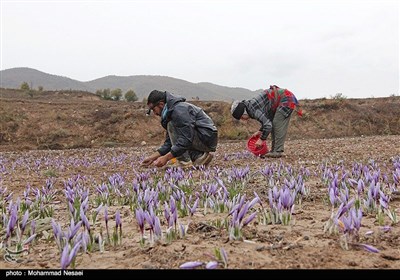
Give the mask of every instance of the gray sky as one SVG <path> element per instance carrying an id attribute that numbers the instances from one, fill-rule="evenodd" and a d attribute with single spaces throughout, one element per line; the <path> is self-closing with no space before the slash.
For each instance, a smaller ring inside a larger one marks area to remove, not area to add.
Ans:
<path id="1" fill-rule="evenodd" d="M 81 81 L 87 81 L 110 75 L 126 76 L 135 75 L 157 75 L 173 77 L 192 82 L 209 82 L 224 86 L 247 88 L 251 90 L 266 88 L 272 83 L 290 89 L 300 99 L 329 98 L 339 93 L 349 98 L 382 97 L 399 94 L 399 22 L 400 6 L 397 0 L 294 1 L 283 0 L 275 1 L 236 0 L 184 1 L 133 1 L 96 1 L 70 0 L 35 1 L 1 0 L 1 70 L 17 67 L 29 67 L 48 73 L 67 77 Z"/>

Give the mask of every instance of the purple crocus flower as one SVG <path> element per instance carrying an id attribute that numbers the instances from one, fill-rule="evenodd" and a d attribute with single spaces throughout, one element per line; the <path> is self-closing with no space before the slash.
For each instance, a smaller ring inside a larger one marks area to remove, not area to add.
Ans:
<path id="1" fill-rule="evenodd" d="M 68 258 L 69 263 L 71 263 L 75 258 L 81 246 L 81 241 L 78 241 L 74 246 L 70 252 Z"/>
<path id="2" fill-rule="evenodd" d="M 269 189 L 268 194 L 268 199 L 270 208 L 273 209 L 274 205 L 273 193 L 271 189 Z"/>
<path id="3" fill-rule="evenodd" d="M 336 197 L 335 190 L 334 188 L 329 188 L 329 199 L 332 206 L 334 206 L 336 201 Z"/>
<path id="4" fill-rule="evenodd" d="M 195 261 L 189 261 L 191 262 L 187 262 L 179 266 L 181 267 L 178 268 L 185 269 L 193 269 L 202 265 L 203 265 L 203 262 Z"/>
<path id="5" fill-rule="evenodd" d="M 66 269 L 70 263 L 69 258 L 69 245 L 68 243 L 64 246 L 61 256 L 61 269 Z"/>
<path id="6" fill-rule="evenodd" d="M 347 203 L 349 199 L 349 188 L 348 190 L 347 186 L 344 186 L 342 190 L 340 191 L 340 195 L 339 200 L 344 203 Z"/>
<path id="7" fill-rule="evenodd" d="M 71 224 L 69 229 L 69 233 L 68 240 L 70 240 L 75 236 L 82 224 L 82 221 L 80 221 L 76 224 L 75 225 L 73 219 L 71 219 Z"/>
<path id="8" fill-rule="evenodd" d="M 85 210 L 83 211 L 86 212 L 89 206 L 88 204 L 88 200 L 89 198 L 87 194 L 86 193 L 86 198 L 84 200 L 81 205 L 81 209 Z"/>
<path id="9" fill-rule="evenodd" d="M 243 227 L 247 225 L 249 223 L 256 217 L 257 213 L 258 212 L 253 212 L 252 214 L 245 219 L 243 223 Z"/>
<path id="10" fill-rule="evenodd" d="M 363 194 L 365 187 L 364 181 L 361 179 L 359 179 L 357 185 L 357 192 L 360 197 Z"/>
<path id="11" fill-rule="evenodd" d="M 239 208 L 239 204 L 235 204 L 232 208 L 230 212 L 229 211 L 228 216 L 230 216 L 232 214 L 237 212 Z"/>
<path id="12" fill-rule="evenodd" d="M 211 261 L 206 264 L 206 269 L 214 269 L 218 267 L 218 262 L 216 261 Z"/>
<path id="13" fill-rule="evenodd" d="M 86 253 L 87 249 L 87 245 L 88 245 L 90 241 L 90 237 L 88 233 L 86 231 L 84 232 L 80 232 L 77 237 L 76 240 L 77 240 L 81 241 L 82 248 L 85 253 Z"/>
<path id="14" fill-rule="evenodd" d="M 351 216 L 350 214 L 347 216 L 343 215 L 340 220 L 342 223 L 338 225 L 342 225 L 343 227 L 343 231 L 344 233 L 349 232 L 351 233 L 353 231 L 354 225 L 353 225 Z"/>
<path id="15" fill-rule="evenodd" d="M 122 227 L 121 219 L 120 215 L 120 211 L 118 210 L 117 209 L 115 216 L 116 224 L 116 228 L 121 227 Z"/>
<path id="16" fill-rule="evenodd" d="M 61 240 L 62 235 L 62 231 L 60 225 L 58 223 L 57 224 L 53 218 L 51 221 L 52 229 L 53 227 L 53 232 L 56 242 L 60 242 L 58 241 Z"/>
<path id="17" fill-rule="evenodd" d="M 379 191 L 380 198 L 379 199 L 380 204 L 382 208 L 387 209 L 388 209 L 389 205 L 388 206 L 389 200 L 388 196 L 381 191 Z"/>
<path id="18" fill-rule="evenodd" d="M 184 225 L 180 224 L 179 223 L 179 227 L 180 237 L 184 237 L 186 233 L 186 230 Z"/>
<path id="19" fill-rule="evenodd" d="M 6 202 L 10 201 L 12 197 L 13 193 L 12 191 L 5 199 Z"/>
<path id="20" fill-rule="evenodd" d="M 355 179 L 349 178 L 348 177 L 347 181 L 351 187 L 352 187 L 357 184 L 357 181 Z"/>
<path id="21" fill-rule="evenodd" d="M 155 236 L 158 236 L 156 237 L 161 238 L 162 236 L 162 231 L 160 221 L 158 217 L 157 216 L 153 216 L 154 218 L 154 232 Z"/>
<path id="22" fill-rule="evenodd" d="M 136 209 L 135 213 L 137 222 L 139 226 L 142 235 L 143 237 L 144 231 L 144 213 L 142 209 L 141 208 L 137 208 L 139 209 Z"/>
<path id="23" fill-rule="evenodd" d="M 69 210 L 72 215 L 73 216 L 74 216 L 75 210 L 74 205 L 73 207 L 73 202 L 68 201 L 68 204 Z"/>
<path id="24" fill-rule="evenodd" d="M 385 233 L 390 231 L 391 229 L 391 227 L 389 226 L 384 226 L 380 228 L 384 233 L 385 231 Z"/>
<path id="25" fill-rule="evenodd" d="M 290 210 L 295 200 L 295 192 L 291 193 L 289 189 L 287 188 L 283 188 L 285 189 L 281 189 L 279 200 L 281 203 L 284 209 Z"/>
<path id="26" fill-rule="evenodd" d="M 36 227 L 36 223 L 35 220 L 32 220 L 31 223 L 31 230 L 30 234 L 32 235 L 35 234 Z"/>
<path id="27" fill-rule="evenodd" d="M 354 227 L 357 231 L 360 229 L 361 225 L 362 215 L 363 217 L 361 208 L 357 209 L 353 208 L 350 211 L 350 215 L 351 215 Z"/>
<path id="28" fill-rule="evenodd" d="M 100 212 L 103 207 L 103 206 L 102 202 L 98 207 L 94 209 L 94 210 L 96 214 L 96 215 Z"/>
<path id="29" fill-rule="evenodd" d="M 90 232 L 90 224 L 81 206 L 80 211 L 80 217 L 83 223 L 83 224 L 88 231 Z"/>
<path id="30" fill-rule="evenodd" d="M 237 219 L 240 223 L 244 217 L 247 213 L 247 212 L 249 209 L 249 202 L 247 202 L 243 207 L 238 214 Z"/>
<path id="31" fill-rule="evenodd" d="M 370 245 L 364 244 L 357 244 L 362 248 L 370 252 L 375 253 L 379 253 L 379 250 L 376 248 Z"/>
<path id="32" fill-rule="evenodd" d="M 152 229 L 154 226 L 154 222 L 151 215 L 150 215 L 148 211 L 144 211 L 144 217 L 147 222 L 150 226 Z"/>
<path id="33" fill-rule="evenodd" d="M 262 207 L 261 201 L 257 194 L 254 192 L 256 196 L 255 197 L 252 201 L 251 200 L 248 206 L 248 209 L 251 209 L 258 201 Z"/>
<path id="34" fill-rule="evenodd" d="M 30 243 L 36 236 L 36 234 L 34 234 L 32 235 L 24 241 L 22 245 L 25 245 Z"/>
<path id="35" fill-rule="evenodd" d="M 15 227 L 17 220 L 16 216 L 12 213 L 11 214 L 11 215 L 7 225 L 6 238 L 6 239 L 10 237 Z"/>
<path id="36" fill-rule="evenodd" d="M 393 179 L 395 183 L 395 184 L 399 185 L 400 183 L 400 169 L 395 169 L 397 170 L 393 172 Z"/>
<path id="37" fill-rule="evenodd" d="M 24 232 L 29 216 L 29 210 L 26 210 L 21 222 L 21 229 L 22 233 Z"/>
<path id="38" fill-rule="evenodd" d="M 224 261 L 225 267 L 226 267 L 228 263 L 228 257 L 226 251 L 222 248 L 220 248 L 220 252 L 223 263 Z"/>
<path id="39" fill-rule="evenodd" d="M 190 214 L 192 217 L 195 212 L 198 206 L 199 202 L 199 198 L 197 198 L 193 205 L 189 210 L 190 212 Z"/>
<path id="40" fill-rule="evenodd" d="M 355 200 L 353 197 L 346 205 L 343 203 L 340 205 L 336 215 L 336 218 L 340 218 L 343 214 L 348 212 L 348 211 L 353 205 L 355 201 Z"/>
<path id="41" fill-rule="evenodd" d="M 254 192 L 255 199 L 257 199 L 256 203 L 257 202 L 260 202 L 258 203 L 262 206 L 260 207 L 263 207 L 262 201 L 257 193 L 254 191 L 253 194 Z M 250 203 L 251 205 L 251 207 L 253 207 L 252 202 Z"/>

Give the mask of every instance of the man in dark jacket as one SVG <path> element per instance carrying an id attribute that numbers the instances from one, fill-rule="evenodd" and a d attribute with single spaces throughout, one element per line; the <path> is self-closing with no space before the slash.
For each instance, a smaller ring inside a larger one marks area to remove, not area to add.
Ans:
<path id="1" fill-rule="evenodd" d="M 241 119 L 246 120 L 250 118 L 254 119 L 260 122 L 261 126 L 259 130 L 252 135 L 260 137 L 255 144 L 258 148 L 264 143 L 271 132 L 272 137 L 272 144 L 271 151 L 265 155 L 267 157 L 278 158 L 284 156 L 284 145 L 288 129 L 289 122 L 293 111 L 296 110 L 299 116 L 303 115 L 301 109 L 296 107 L 299 107 L 299 102 L 293 93 L 286 89 L 281 88 L 275 85 L 272 85 L 254 98 L 241 101 L 237 100 L 232 103 L 231 110 L 232 116 L 239 121 Z"/>
<path id="2" fill-rule="evenodd" d="M 166 131 L 166 138 L 162 146 L 158 148 L 156 152 L 143 160 L 142 166 L 147 166 L 151 164 L 160 167 L 165 166 L 170 159 L 177 158 L 176 166 L 187 167 L 194 165 L 199 166 L 203 165 L 207 166 L 213 158 L 213 154 L 209 152 L 215 152 L 217 147 L 218 137 L 217 129 L 212 120 L 201 108 L 187 102 L 185 98 L 173 94 L 165 91 L 154 90 L 149 94 L 147 103 L 148 109 L 148 114 L 152 111 L 157 115 L 161 117 L 161 124 Z"/>

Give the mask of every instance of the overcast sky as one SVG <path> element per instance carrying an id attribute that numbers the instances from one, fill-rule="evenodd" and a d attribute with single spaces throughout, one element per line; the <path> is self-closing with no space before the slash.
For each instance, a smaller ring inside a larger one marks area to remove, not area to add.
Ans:
<path id="1" fill-rule="evenodd" d="M 272 83 L 290 89 L 300 99 L 329 98 L 339 93 L 349 98 L 380 97 L 399 95 L 399 22 L 400 6 L 397 0 L 358 1 L 352 0 L 318 1 L 260 1 L 245 0 L 175 1 L 133 1 L 96 1 L 70 0 L 35 1 L 1 0 L 1 70 L 17 67 L 29 67 L 51 74 L 64 76 L 81 81 L 87 81 L 110 75 L 126 76 L 137 75 L 157 75 L 173 77 L 192 82 L 209 82 L 224 86 L 245 88 L 253 90 L 269 87 Z"/>

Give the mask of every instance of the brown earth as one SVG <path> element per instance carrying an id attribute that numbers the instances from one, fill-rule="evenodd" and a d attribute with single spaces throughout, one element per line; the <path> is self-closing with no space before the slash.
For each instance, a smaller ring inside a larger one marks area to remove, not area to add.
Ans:
<path id="1" fill-rule="evenodd" d="M 164 136 L 164 131 L 159 123 L 159 118 L 153 115 L 149 117 L 145 116 L 146 105 L 142 102 L 120 102 L 99 100 L 99 97 L 91 93 L 68 91 L 33 93 L 31 98 L 28 93 L 18 90 L 0 89 L 0 151 L 15 150 L 48 149 L 92 148 L 105 147 L 127 147 L 139 145 L 144 141 L 149 144 L 157 144 L 161 142 Z M 304 114 L 301 118 L 294 115 L 291 120 L 288 135 L 289 140 L 382 135 L 400 135 L 400 96 L 383 98 L 355 99 L 328 99 L 300 100 Z M 219 130 L 220 140 L 242 140 L 246 139 L 259 128 L 259 123 L 251 119 L 248 123 L 234 121 L 229 112 L 230 104 L 226 102 L 210 101 L 190 101 L 202 107 L 213 119 Z"/>
<path id="2" fill-rule="evenodd" d="M 76 259 L 76 269 L 175 269 L 187 261 L 207 262 L 213 260 L 215 249 L 223 248 L 228 255 L 227 269 L 292 269 L 301 268 L 324 269 L 364 269 L 369 268 L 400 269 L 400 224 L 392 224 L 387 216 L 379 224 L 374 214 L 364 213 L 359 234 L 359 243 L 371 245 L 378 249 L 379 253 L 372 253 L 352 244 L 347 251 L 340 246 L 340 235 L 324 233 L 324 227 L 331 214 L 326 183 L 322 178 L 324 167 L 328 167 L 340 177 L 346 175 L 352 177 L 352 171 L 360 164 L 371 170 L 378 167 L 382 191 L 386 191 L 390 184 L 399 191 L 400 185 L 393 181 L 394 164 L 400 161 L 399 97 L 392 98 L 351 100 L 302 100 L 305 116 L 301 118 L 293 117 L 286 146 L 286 157 L 279 159 L 261 159 L 250 154 L 246 149 L 244 139 L 258 127 L 257 123 L 234 125 L 228 117 L 229 104 L 214 102 L 199 102 L 219 125 L 221 140 L 209 169 L 193 169 L 184 174 L 186 180 L 181 187 L 187 193 L 201 192 L 205 184 L 216 184 L 215 177 L 222 177 L 228 187 L 234 171 L 249 168 L 249 173 L 240 182 L 238 190 L 250 200 L 254 198 L 254 192 L 258 193 L 265 208 L 268 204 L 269 177 L 262 175 L 261 170 L 272 169 L 275 175 L 302 174 L 307 169 L 310 175 L 304 179 L 309 192 L 295 208 L 292 225 L 264 224 L 260 219 L 262 208 L 257 203 L 258 218 L 243 228 L 243 239 L 231 240 L 226 228 L 219 224 L 230 217 L 227 212 L 217 213 L 200 205 L 193 216 L 178 217 L 179 222 L 189 227 L 186 236 L 167 242 L 163 239 L 153 244 L 139 245 L 140 231 L 130 204 L 114 200 L 108 207 L 111 231 L 115 225 L 114 214 L 118 209 L 121 213 L 123 233 L 122 244 L 114 246 L 108 243 L 102 253 L 96 248 L 85 253 L 80 251 Z M 166 179 L 172 170 L 142 169 L 138 163 L 162 141 L 163 134 L 157 117 L 143 117 L 145 107 L 140 103 L 134 104 L 93 100 L 93 96 L 80 93 L 60 93 L 56 99 L 50 92 L 44 101 L 41 97 L 10 97 L 3 91 L 1 103 L 0 187 L 4 204 L 0 204 L 3 212 L 7 203 L 4 197 L 11 191 L 13 200 L 21 198 L 27 186 L 45 190 L 47 182 L 52 181 L 51 190 L 57 191 L 54 197 L 42 205 L 54 211 L 53 218 L 66 230 L 70 220 L 64 192 L 66 179 L 75 180 L 79 174 L 83 186 L 90 190 L 89 211 L 95 208 L 96 187 L 108 182 L 109 177 L 118 174 L 123 177 L 127 186 L 131 186 L 135 179 L 148 175 L 154 180 Z M 0 269 L 60 269 L 60 252 L 55 244 L 49 218 L 37 218 L 38 236 L 28 251 L 16 256 L 14 262 L 0 261 Z M 95 224 L 91 224 L 93 233 L 105 232 L 104 214 L 102 210 Z M 400 216 L 400 197 L 392 189 L 390 207 Z M 160 217 L 165 237 L 166 223 L 162 213 Z M 0 256 L 5 256 L 5 242 L 1 242 Z M 1 234 L 4 239 L 5 229 L 2 223 Z M 383 225 L 391 227 L 387 232 Z M 219 270 L 225 266 L 220 262 Z M 149 227 L 145 232 L 149 235 Z"/>

